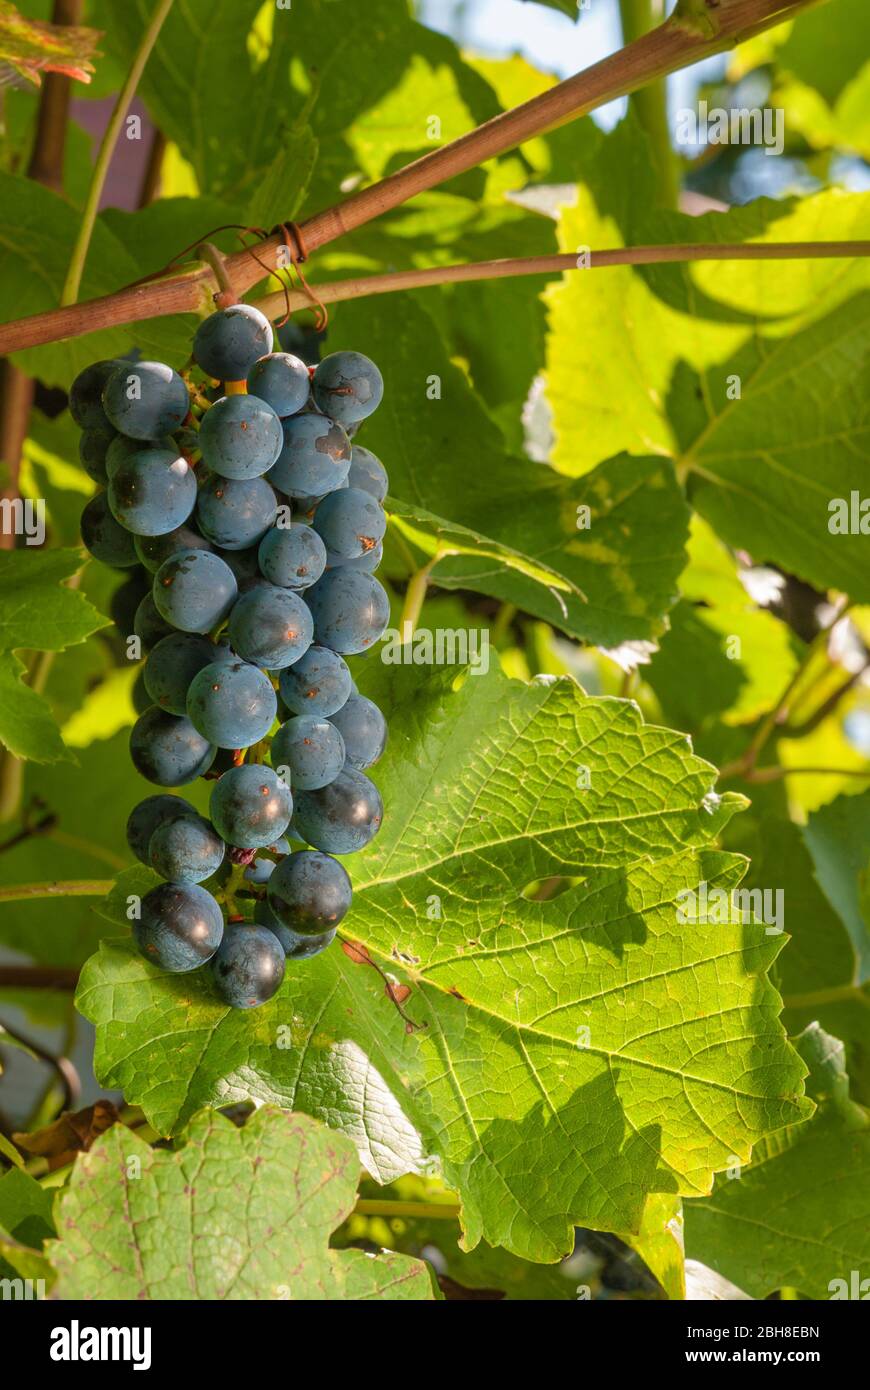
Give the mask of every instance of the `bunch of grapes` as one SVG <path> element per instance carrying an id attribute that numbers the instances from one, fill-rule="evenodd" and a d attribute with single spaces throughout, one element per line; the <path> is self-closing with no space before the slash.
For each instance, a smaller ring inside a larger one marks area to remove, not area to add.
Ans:
<path id="1" fill-rule="evenodd" d="M 329 946 L 353 899 L 349 875 L 337 858 L 367 845 L 382 824 L 382 797 L 366 773 L 384 751 L 387 724 L 377 706 L 358 692 L 345 658 L 368 651 L 383 633 L 389 617 L 388 597 L 373 573 L 381 559 L 387 475 L 378 458 L 351 438 L 383 398 L 383 380 L 375 364 L 358 352 L 335 352 L 311 368 L 293 354 L 274 350 L 270 322 L 252 306 L 236 305 L 204 319 L 196 334 L 188 379 L 162 363 L 115 359 L 86 367 L 71 387 L 70 409 L 81 429 L 80 460 L 100 488 L 82 512 L 82 541 L 96 559 L 118 569 L 139 566 L 148 583 L 133 616 L 133 630 L 147 654 L 129 751 L 139 773 L 162 788 L 178 788 L 202 776 L 214 780 L 207 820 L 177 794 L 151 795 L 133 809 L 126 828 L 131 851 L 165 880 L 144 896 L 132 931 L 142 955 L 170 972 L 187 972 L 209 962 L 219 994 L 233 1007 L 251 1008 L 271 998 L 282 982 L 286 960 L 305 960 Z M 228 925 L 206 879 L 217 892 L 230 876 L 255 898 L 253 921 L 231 916 Z"/>

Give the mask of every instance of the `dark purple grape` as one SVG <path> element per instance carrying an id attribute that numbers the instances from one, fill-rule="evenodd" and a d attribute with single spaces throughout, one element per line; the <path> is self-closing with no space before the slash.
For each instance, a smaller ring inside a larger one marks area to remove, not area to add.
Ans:
<path id="1" fill-rule="evenodd" d="M 207 890 L 191 883 L 162 883 L 146 894 L 141 903 L 141 918 L 133 922 L 133 933 L 140 951 L 145 958 L 169 973 L 186 973 L 206 963 L 220 946 L 223 934 L 223 916 L 217 902 Z"/>
<path id="2" fill-rule="evenodd" d="M 213 958 L 211 968 L 217 992 L 232 1008 L 248 1009 L 260 1006 L 274 996 L 283 981 L 285 964 L 284 951 L 272 932 L 258 924 L 240 924 L 227 927 L 220 946 Z"/>
<path id="3" fill-rule="evenodd" d="M 267 899 L 270 907 L 280 921 L 299 935 L 317 935 L 337 927 L 349 909 L 352 901 L 351 881 L 344 867 L 327 853 L 304 850 L 287 856 L 277 867 L 267 886 Z"/>

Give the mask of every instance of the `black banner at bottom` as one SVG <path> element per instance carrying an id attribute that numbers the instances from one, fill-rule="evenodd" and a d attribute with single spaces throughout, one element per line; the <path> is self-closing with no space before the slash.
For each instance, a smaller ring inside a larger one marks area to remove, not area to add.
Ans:
<path id="1" fill-rule="evenodd" d="M 0 1301 L 0 1335 L 6 1369 L 14 1359 L 53 1381 L 76 1373 L 99 1377 L 102 1368 L 142 1375 L 192 1371 L 228 1375 L 266 1369 L 291 1369 L 297 1348 L 328 1350 L 334 1365 L 337 1351 L 376 1369 L 386 1359 L 402 1377 L 416 1375 L 423 1349 L 428 1367 L 442 1359 L 445 1375 L 459 1358 L 464 1378 L 473 1373 L 476 1358 L 489 1379 L 503 1356 L 514 1353 L 518 1344 L 551 1364 L 563 1357 L 602 1358 L 621 1372 L 669 1372 L 679 1366 L 703 1378 L 709 1370 L 764 1366 L 770 1373 L 804 1366 L 830 1374 L 856 1364 L 866 1344 L 868 1320 L 862 1301 L 800 1302 L 662 1302 L 615 1299 L 552 1304 L 548 1314 L 541 1303 L 510 1302 L 510 1322 L 503 1324 L 497 1309 L 468 1321 L 437 1304 L 364 1303 L 320 1306 L 329 1320 L 330 1338 L 310 1342 L 319 1320 L 316 1302 L 295 1309 L 277 1303 L 119 1302 Z M 526 1341 L 528 1334 L 547 1337 L 546 1343 Z M 342 1337 L 336 1346 L 336 1319 L 341 1319 Z M 433 1335 L 438 1335 L 441 1352 L 433 1352 Z"/>

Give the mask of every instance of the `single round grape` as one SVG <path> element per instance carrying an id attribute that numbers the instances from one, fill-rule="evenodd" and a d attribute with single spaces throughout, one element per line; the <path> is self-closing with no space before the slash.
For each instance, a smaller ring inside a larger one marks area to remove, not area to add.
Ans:
<path id="1" fill-rule="evenodd" d="M 139 604 L 150 590 L 150 584 L 147 576 L 138 567 L 125 572 L 126 576 L 124 580 L 112 594 L 109 605 L 109 613 L 121 637 L 126 639 L 134 630 L 135 619 Z"/>
<path id="2" fill-rule="evenodd" d="M 78 426 L 84 430 L 106 430 L 111 428 L 103 406 L 102 393 L 108 380 L 120 366 L 125 365 L 119 358 L 99 361 L 88 366 L 75 378 L 70 389 L 68 402 L 70 413 Z"/>
<path id="3" fill-rule="evenodd" d="M 375 363 L 361 353 L 353 351 L 340 351 L 328 355 L 317 365 L 312 382 L 312 394 L 319 409 L 326 415 L 344 425 L 354 424 L 370 416 L 377 408 L 383 397 L 384 385 L 382 376 Z"/>
<path id="4" fill-rule="evenodd" d="M 377 788 L 365 774 L 346 765 L 333 782 L 318 791 L 301 791 L 295 799 L 294 825 L 307 843 L 330 854 L 345 854 L 359 850 L 371 841 L 380 828 L 383 815 L 383 804 Z"/>
<path id="5" fill-rule="evenodd" d="M 214 476 L 200 488 L 196 511 L 197 522 L 203 534 L 224 550 L 235 551 L 244 550 L 257 545 L 273 525 L 277 514 L 277 499 L 273 490 L 264 478 L 232 479 Z"/>
<path id="6" fill-rule="evenodd" d="M 368 698 L 358 694 L 351 694 L 344 706 L 331 717 L 330 721 L 342 735 L 345 745 L 347 761 L 357 769 L 363 771 L 377 762 L 383 753 L 387 739 L 387 724 L 383 714 L 376 704 Z"/>
<path id="7" fill-rule="evenodd" d="M 240 660 L 217 661 L 200 670 L 190 683 L 187 696 L 187 714 L 193 725 L 208 741 L 218 747 L 234 749 L 247 748 L 262 739 L 269 731 L 277 713 L 277 697 L 269 678 L 255 666 Z"/>
<path id="8" fill-rule="evenodd" d="M 326 549 L 322 540 L 315 530 L 306 525 L 294 523 L 284 527 L 274 526 L 265 534 L 260 542 L 258 554 L 260 570 L 267 579 L 276 585 L 295 590 L 302 590 L 309 587 L 321 577 L 326 567 Z"/>
<path id="9" fill-rule="evenodd" d="M 304 600 L 292 591 L 265 582 L 251 588 L 239 597 L 230 614 L 228 630 L 231 646 L 244 660 L 275 671 L 291 665 L 311 646 L 313 631 L 311 614 Z"/>
<path id="10" fill-rule="evenodd" d="M 350 559 L 366 555 L 382 540 L 386 529 L 386 518 L 383 508 L 365 491 L 352 487 L 328 494 L 316 509 L 313 525 L 328 550 Z"/>
<path id="11" fill-rule="evenodd" d="M 300 935 L 317 935 L 337 927 L 350 907 L 352 899 L 351 881 L 344 867 L 328 854 L 305 850 L 288 856 L 278 865 L 267 886 L 267 901 L 280 922 Z"/>
<path id="12" fill-rule="evenodd" d="M 379 581 L 371 575 L 342 566 L 328 571 L 306 594 L 305 598 L 314 619 L 314 633 L 316 642 L 344 655 L 357 654 L 367 650 L 381 637 L 389 621 L 390 609 L 388 596 Z"/>
<path id="13" fill-rule="evenodd" d="M 299 933 L 284 925 L 272 910 L 266 898 L 257 901 L 254 910 L 254 921 L 265 927 L 275 935 L 281 946 L 287 960 L 301 960 L 311 958 L 326 949 L 335 939 L 337 929 L 333 927 L 321 933 L 304 935 Z"/>
<path id="14" fill-rule="evenodd" d="M 99 492 L 92 497 L 85 506 L 81 516 L 81 534 L 83 543 L 91 555 L 100 562 L 113 567 L 125 568 L 138 563 L 132 534 L 120 525 L 110 511 L 106 492 Z"/>
<path id="15" fill-rule="evenodd" d="M 215 747 L 200 735 L 188 719 L 170 714 L 153 705 L 141 715 L 132 729 L 130 739 L 130 757 L 137 771 L 148 780 L 158 785 L 170 787 L 184 785 L 194 781 L 208 771 L 215 756 Z"/>
<path id="16" fill-rule="evenodd" d="M 373 452 L 362 446 L 353 444 L 348 480 L 350 487 L 367 491 L 378 503 L 383 503 L 388 493 L 389 482 L 387 473 L 381 461 Z"/>
<path id="17" fill-rule="evenodd" d="M 257 924 L 238 924 L 228 928 L 212 961 L 211 968 L 217 991 L 224 1001 L 234 1008 L 247 1009 L 257 1007 L 271 999 L 280 987 L 284 976 L 285 962 L 284 952 L 272 931 Z"/>
<path id="18" fill-rule="evenodd" d="M 252 396 L 225 396 L 210 407 L 202 419 L 199 434 L 199 443 L 205 463 L 211 471 L 227 478 L 248 479 L 260 476 L 271 470 L 281 452 L 283 444 L 282 423 L 270 405 Z"/>
<path id="19" fill-rule="evenodd" d="M 114 430 L 109 427 L 103 430 L 87 430 L 82 433 L 79 440 L 79 458 L 88 475 L 98 484 L 105 485 L 107 481 L 107 471 L 106 462 L 108 448 L 117 436 Z"/>
<path id="20" fill-rule="evenodd" d="M 368 573 L 374 573 L 379 567 L 383 558 L 383 544 L 380 540 L 369 552 L 352 559 L 327 550 L 327 570 L 343 567 L 352 570 Z"/>
<path id="21" fill-rule="evenodd" d="M 161 883 L 151 890 L 142 898 L 140 919 L 133 922 L 133 933 L 141 955 L 169 973 L 186 973 L 206 963 L 220 946 L 224 932 L 223 917 L 219 905 L 208 891 L 192 883 Z"/>
<path id="22" fill-rule="evenodd" d="M 302 413 L 281 421 L 283 446 L 269 474 L 269 482 L 280 491 L 292 497 L 322 496 L 335 490 L 346 478 L 350 467 L 351 446 L 349 438 L 342 426 L 314 413 Z"/>
<path id="23" fill-rule="evenodd" d="M 238 381 L 246 379 L 257 359 L 271 352 L 273 344 L 273 333 L 271 323 L 260 311 L 250 305 L 238 304 L 212 314 L 199 325 L 194 338 L 193 355 L 198 366 L 211 377 L 219 381 Z"/>
<path id="24" fill-rule="evenodd" d="M 144 683 L 144 669 L 139 669 L 131 693 L 131 700 L 136 716 L 143 714 L 153 703 Z"/>
<path id="25" fill-rule="evenodd" d="M 227 843 L 243 849 L 259 849 L 271 846 L 286 833 L 293 811 L 293 801 L 290 791 L 272 769 L 260 764 L 243 764 L 226 771 L 215 784 L 210 801 L 211 820 L 218 832 Z"/>
<path id="26" fill-rule="evenodd" d="M 134 541 L 136 553 L 143 566 L 152 574 L 156 574 L 163 563 L 183 550 L 198 549 L 210 552 L 213 548 L 212 543 L 187 525 L 182 525 L 172 531 L 160 536 L 135 536 Z"/>
<path id="27" fill-rule="evenodd" d="M 214 663 L 231 659 L 228 647 L 220 648 L 203 634 L 172 632 L 157 642 L 150 652 L 144 668 L 145 683 L 154 704 L 176 715 L 185 715 L 188 689 L 195 676 L 204 668 Z"/>
<path id="28" fill-rule="evenodd" d="M 195 474 L 186 460 L 172 450 L 150 449 L 131 455 L 117 466 L 108 485 L 109 506 L 117 521 L 133 534 L 152 536 L 165 535 L 182 525 L 190 515 L 196 503 L 197 489 Z"/>
<path id="29" fill-rule="evenodd" d="M 327 648 L 313 645 L 294 665 L 281 671 L 279 677 L 279 692 L 284 703 L 291 712 L 301 715 L 330 716 L 343 706 L 351 692 L 352 680 L 349 669 L 341 656 Z"/>
<path id="30" fill-rule="evenodd" d="M 186 384 L 174 370 L 165 364 L 151 361 L 125 362 L 109 377 L 104 388 L 103 401 L 105 412 L 112 426 L 127 437 L 139 440 L 154 440 L 177 429 L 189 413 L 190 399 Z"/>
<path id="31" fill-rule="evenodd" d="M 287 353 L 277 352 L 261 357 L 249 372 L 247 380 L 248 392 L 269 404 L 281 418 L 296 414 L 307 404 L 310 392 L 310 380 L 307 366 L 299 358 Z"/>
<path id="32" fill-rule="evenodd" d="M 272 766 L 280 772 L 285 766 L 289 771 L 289 779 L 293 790 L 314 790 L 325 786 L 337 776 L 345 762 L 344 740 L 338 729 L 327 719 L 311 715 L 294 716 L 282 725 L 274 736 L 271 748 Z"/>
<path id="33" fill-rule="evenodd" d="M 133 631 L 140 641 L 144 650 L 148 652 L 162 640 L 176 630 L 166 622 L 156 607 L 152 593 L 146 593 L 138 605 L 134 618 Z"/>
<path id="34" fill-rule="evenodd" d="M 155 441 L 146 441 L 128 438 L 122 434 L 114 434 L 106 450 L 105 457 L 105 471 L 108 479 L 112 478 L 121 464 L 141 452 L 156 448 L 172 451 L 173 457 L 177 457 L 180 451 L 172 435 L 166 435 Z"/>
<path id="35" fill-rule="evenodd" d="M 151 863 L 149 849 L 151 836 L 159 826 L 181 816 L 196 814 L 194 807 L 183 798 L 166 794 L 158 794 L 146 798 L 135 806 L 129 816 L 126 829 L 127 842 L 133 854 L 144 864 L 150 867 Z"/>
<path id="36" fill-rule="evenodd" d="M 195 813 L 163 821 L 153 832 L 149 846 L 151 866 L 161 877 L 175 883 L 199 883 L 215 873 L 224 860 L 225 850 L 224 842 L 206 819 Z"/>
<path id="37" fill-rule="evenodd" d="M 213 630 L 227 616 L 237 597 L 238 585 L 232 570 L 218 555 L 199 549 L 181 550 L 163 563 L 154 578 L 154 601 L 158 610 L 168 623 L 181 631 L 203 633 Z"/>

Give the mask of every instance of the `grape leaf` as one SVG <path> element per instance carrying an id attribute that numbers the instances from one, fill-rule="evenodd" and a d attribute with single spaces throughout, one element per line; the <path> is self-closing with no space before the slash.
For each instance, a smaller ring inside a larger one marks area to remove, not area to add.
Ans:
<path id="1" fill-rule="evenodd" d="M 68 266 L 69 254 L 79 228 L 80 213 L 63 198 L 28 177 L 0 172 L 0 320 L 12 320 L 57 307 Z M 189 354 L 189 316 L 172 316 L 105 330 L 14 353 L 14 361 L 22 370 L 49 385 L 69 386 L 78 372 L 95 360 L 125 354 L 136 344 L 143 357 L 182 363 Z M 133 257 L 99 217 L 94 228 L 81 288 L 81 299 L 91 299 L 136 281 L 142 273 Z"/>
<path id="2" fill-rule="evenodd" d="M 56 651 L 81 641 L 107 623 L 83 595 L 62 584 L 81 567 L 81 555 L 73 550 L 24 549 L 0 552 L 0 741 L 16 755 L 43 764 L 73 757 L 64 745 L 46 698 L 21 681 L 26 666 L 11 650 L 15 648 Z"/>
<path id="3" fill-rule="evenodd" d="M 868 583 L 861 536 L 830 533 L 828 502 L 851 495 L 867 433 L 866 343 L 870 333 L 866 303 L 867 265 L 858 260 L 713 264 L 576 271 L 546 292 L 551 328 L 548 342 L 547 393 L 554 412 L 554 463 L 566 472 L 581 473 L 618 448 L 671 455 L 688 482 L 690 500 L 727 541 L 823 587 L 836 586 L 863 594 Z M 559 241 L 565 251 L 630 242 L 816 239 L 866 236 L 870 198 L 825 192 L 795 205 L 759 200 L 747 208 L 695 218 L 647 212 L 645 174 L 635 177 L 644 148 L 626 122 L 592 160 L 576 206 L 562 210 Z"/>
<path id="4" fill-rule="evenodd" d="M 816 1114 L 808 1124 L 792 1127 L 756 1146 L 751 1163 L 732 1179 L 718 1179 L 712 1196 L 702 1201 L 690 1200 L 685 1207 L 685 1251 L 759 1299 L 784 1286 L 795 1287 L 808 1298 L 861 1297 L 861 1292 L 837 1292 L 841 1280 L 848 1291 L 857 1271 L 860 1280 L 870 1260 L 870 1115 L 849 1099 L 842 1044 L 813 1024 L 798 1039 L 798 1048 L 812 1067 L 808 1088 L 820 1103 Z"/>
<path id="5" fill-rule="evenodd" d="M 46 1287 L 50 1287 L 54 1279 L 53 1271 L 40 1252 L 45 1240 L 54 1234 L 51 1194 L 18 1166 L 0 1176 L 0 1280 L 22 1278 L 35 1281 L 43 1280 Z M 12 1150 L 17 1162 L 22 1161 L 16 1151 Z"/>
<path id="6" fill-rule="evenodd" d="M 279 223 L 291 221 L 295 217 L 307 193 L 318 158 L 318 144 L 309 126 L 303 125 L 287 133 L 282 147 L 262 175 L 252 196 L 246 207 L 245 214 L 251 225 L 268 230 Z"/>
<path id="7" fill-rule="evenodd" d="M 170 11 L 138 88 L 157 124 L 178 147 L 192 167 L 201 191 L 233 196 L 233 202 L 255 197 L 264 170 L 275 162 L 296 121 L 314 96 L 311 112 L 312 131 L 322 148 L 311 196 L 320 204 L 338 196 L 341 180 L 360 173 L 370 163 L 406 149 L 405 126 L 412 139 L 412 153 L 427 145 L 426 112 L 444 112 L 446 99 L 463 116 L 462 131 L 496 113 L 499 107 L 489 86 L 461 61 L 453 42 L 412 22 L 406 5 L 392 0 L 368 0 L 364 7 L 351 0 L 313 0 L 290 8 L 264 7 L 259 0 L 190 0 Z M 150 16 L 150 0 L 129 0 L 122 15 L 109 0 L 97 0 L 94 18 L 106 32 L 106 47 L 129 62 Z M 406 86 L 414 63 L 432 74 L 428 88 L 437 94 L 434 106 L 422 106 L 420 92 Z M 179 55 L 196 54 L 196 61 L 179 81 Z M 386 97 L 386 119 L 369 128 L 367 121 Z M 343 83 L 342 72 L 365 73 L 365 82 Z M 282 220 L 293 217 L 293 197 L 278 212 Z"/>
<path id="8" fill-rule="evenodd" d="M 861 71 L 845 88 L 831 107 L 814 87 L 791 79 L 778 81 L 768 100 L 784 110 L 784 120 L 791 133 L 800 133 L 814 151 L 836 149 L 854 152 L 866 159 L 870 153 L 870 118 L 868 114 L 868 98 L 870 94 L 870 62 Z"/>
<path id="9" fill-rule="evenodd" d="M 81 553 L 74 550 L 32 550 L 23 548 L 0 553 L 0 651 L 22 648 L 56 651 L 82 641 L 91 633 L 107 625 L 107 621 L 80 593 L 62 584 L 82 567 Z"/>
<path id="10" fill-rule="evenodd" d="M 571 679 L 522 686 L 494 671 L 456 682 L 454 671 L 370 665 L 362 687 L 376 697 L 391 719 L 391 745 L 378 775 L 388 813 L 379 839 L 352 863 L 356 903 L 344 927 L 384 969 L 412 987 L 404 1009 L 421 1028 L 409 1033 L 374 970 L 334 949 L 288 973 L 279 995 L 251 1016 L 217 1004 L 206 972 L 169 978 L 138 957 L 128 941 L 104 945 L 82 972 L 78 1006 L 97 1026 L 95 1069 L 103 1085 L 120 1087 L 163 1134 L 179 1127 L 199 1105 L 252 1096 L 316 1114 L 355 1137 L 366 1168 L 383 1182 L 439 1158 L 446 1182 L 462 1197 L 465 1244 L 503 1244 L 523 1258 L 554 1261 L 571 1248 L 573 1223 L 621 1231 L 638 1230 L 647 1192 L 706 1193 L 713 1174 L 765 1133 L 802 1117 L 801 1068 L 777 1022 L 778 999 L 764 977 L 781 944 L 753 925 L 676 925 L 677 894 L 701 881 L 730 886 L 740 879 L 744 862 L 709 847 L 742 799 L 712 794 L 713 768 L 694 757 L 685 737 L 643 724 L 632 702 L 586 697 Z M 550 901 L 528 901 L 528 886 L 553 875 L 572 884 Z"/>
<path id="11" fill-rule="evenodd" d="M 638 1233 L 621 1233 L 622 1238 L 640 1255 L 647 1267 L 661 1285 L 670 1300 L 683 1300 L 686 1294 L 684 1259 L 683 1220 L 680 1199 L 666 1194 L 653 1194 L 647 1199 Z"/>
<path id="12" fill-rule="evenodd" d="M 668 723 L 694 733 L 721 718 L 728 725 L 749 722 L 774 706 L 796 666 L 796 640 L 787 625 L 756 604 L 739 579 L 736 563 L 710 528 L 696 513 L 690 522 L 689 563 L 678 581 L 683 598 L 670 613 L 670 627 L 642 675 L 655 692 Z"/>
<path id="13" fill-rule="evenodd" d="M 334 202 L 345 188 L 376 179 L 499 113 L 500 107 L 492 88 L 461 56 L 453 40 L 411 20 L 407 6 L 394 0 L 368 0 L 364 8 L 352 0 L 313 0 L 289 13 L 275 13 L 267 69 L 276 84 L 290 66 L 290 81 L 277 97 L 297 120 L 311 101 L 310 121 L 321 151 L 311 188 L 311 198 L 318 207 Z M 485 171 L 473 170 L 448 185 L 480 193 L 485 181 Z M 350 68 L 365 75 L 365 81 L 347 85 L 341 75 Z M 297 55 L 303 54 L 307 71 L 301 72 Z"/>
<path id="14" fill-rule="evenodd" d="M 209 238 L 222 251 L 228 254 L 240 249 L 236 230 L 228 225 L 240 221 L 243 206 L 227 199 L 206 196 L 196 197 L 163 197 L 144 208 L 131 212 L 116 208 L 108 208 L 100 217 L 103 222 L 135 259 L 142 275 L 161 271 L 188 247 L 192 247 L 212 230 L 226 226 L 228 230 L 215 230 Z M 193 336 L 199 320 L 191 315 L 187 320 L 189 337 Z M 187 253 L 192 259 L 196 250 Z"/>
<path id="15" fill-rule="evenodd" d="M 28 1174 L 18 1167 L 5 1172 L 0 1179 L 0 1224 L 21 1243 L 32 1248 L 40 1246 L 45 1239 L 55 1233 L 52 1216 L 53 1196 Z"/>
<path id="16" fill-rule="evenodd" d="M 797 16 L 785 41 L 777 53 L 777 66 L 812 84 L 829 102 L 833 102 L 846 85 L 856 76 L 864 61 L 870 44 L 870 17 L 864 0 L 840 0 L 836 23 L 832 23 L 832 16 L 821 11 L 814 11 Z"/>
<path id="17" fill-rule="evenodd" d="M 689 471 L 689 500 L 729 543 L 748 550 L 757 561 L 771 561 L 820 588 L 835 587 L 859 600 L 870 598 L 870 580 L 862 534 L 833 531 L 832 501 L 843 499 L 846 506 L 859 481 L 859 464 L 870 438 L 870 296 L 863 293 L 822 319 L 771 347 L 753 343 L 728 362 L 708 372 L 707 384 L 712 400 L 719 404 L 685 450 L 680 466 Z M 726 401 L 725 380 L 736 375 L 743 381 L 740 401 Z"/>
<path id="18" fill-rule="evenodd" d="M 815 1020 L 846 1044 L 853 1092 L 857 1100 L 870 1104 L 870 985 L 861 973 L 861 959 L 866 956 L 867 940 L 849 931 L 843 918 L 836 912 L 820 887 L 806 842 L 807 830 L 769 812 L 757 820 L 748 837 L 736 837 L 739 848 L 752 855 L 746 888 L 783 891 L 784 923 L 789 938 L 776 966 L 777 983 L 785 1003 L 784 1021 L 790 1033 L 796 1034 Z"/>
<path id="19" fill-rule="evenodd" d="M 70 1182 L 57 1204 L 60 1240 L 49 1242 L 46 1252 L 58 1274 L 57 1295 L 62 1298 L 271 1300 L 432 1299 L 432 1284 L 424 1263 L 391 1253 L 372 1258 L 359 1251 L 330 1251 L 329 1234 L 345 1219 L 355 1200 L 359 1164 L 351 1142 L 307 1118 L 263 1107 L 240 1129 L 215 1112 L 204 1112 L 193 1119 L 181 1146 L 171 1153 L 154 1150 L 129 1129 L 117 1124 L 76 1162 Z M 249 1194 L 246 1203 L 238 1203 L 242 1190 Z"/>
<path id="20" fill-rule="evenodd" d="M 673 602 L 689 515 L 669 464 L 661 459 L 614 459 L 586 479 L 568 479 L 543 466 L 508 456 L 499 433 L 460 371 L 451 362 L 429 316 L 405 296 L 342 308 L 337 346 L 351 343 L 379 362 L 389 387 L 383 405 L 360 438 L 389 464 L 391 496 L 408 516 L 433 514 L 432 533 L 450 542 L 457 526 L 476 533 L 478 554 L 441 559 L 431 574 L 434 583 L 449 588 L 472 588 L 515 604 L 574 635 L 611 648 L 630 638 L 653 638 L 664 630 L 663 615 Z M 440 399 L 427 398 L 427 381 L 440 382 Z M 498 555 L 506 550 L 524 562 L 527 572 Z M 555 572 L 556 582 L 533 574 L 534 569 Z"/>
<path id="21" fill-rule="evenodd" d="M 158 127 L 177 144 L 194 169 L 201 192 L 221 192 L 237 183 L 246 171 L 260 163 L 252 126 L 264 122 L 267 111 L 281 110 L 270 90 L 276 75 L 268 64 L 256 86 L 247 41 L 259 5 L 257 0 L 191 0 L 187 4 L 170 8 L 137 89 Z M 92 19 L 104 32 L 103 46 L 128 68 L 154 11 L 150 0 L 128 0 L 121 11 L 112 0 L 93 0 Z M 280 122 L 273 121 L 270 133 L 276 147 L 280 136 Z"/>
<path id="22" fill-rule="evenodd" d="M 848 932 L 855 955 L 855 984 L 864 984 L 870 981 L 870 788 L 857 795 L 842 796 L 811 814 L 803 831 L 804 841 L 812 858 L 818 883 Z"/>
<path id="23" fill-rule="evenodd" d="M 65 747 L 50 707 L 44 697 L 22 682 L 22 678 L 26 672 L 25 664 L 12 652 L 0 652 L 0 742 L 15 755 L 39 763 L 47 763 L 73 759 L 72 753 Z"/>

